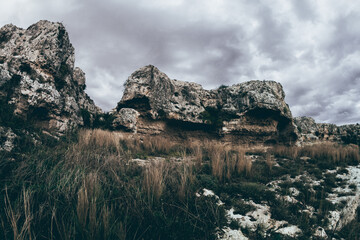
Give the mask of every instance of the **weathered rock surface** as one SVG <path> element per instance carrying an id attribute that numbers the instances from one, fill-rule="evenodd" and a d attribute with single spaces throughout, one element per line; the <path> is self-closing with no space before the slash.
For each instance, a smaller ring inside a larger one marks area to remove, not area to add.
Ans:
<path id="1" fill-rule="evenodd" d="M 1 108 L 6 110 L 1 112 L 0 121 L 0 125 L 6 125 L 5 120 L 5 115 L 13 115 L 27 123 L 49 131 L 56 135 L 60 135 L 71 129 L 84 124 L 84 120 L 81 112 L 86 111 L 91 117 L 101 111 L 88 96 L 84 91 L 85 87 L 85 75 L 82 70 L 78 68 L 74 68 L 74 49 L 69 40 L 68 34 L 61 23 L 55 23 L 47 21 L 41 21 L 32 25 L 27 29 L 21 29 L 11 24 L 3 26 L 0 30 L 0 102 Z"/>
<path id="2" fill-rule="evenodd" d="M 135 132 L 137 131 L 137 124 L 138 118 L 140 114 L 135 110 L 131 108 L 121 108 L 119 112 L 114 115 L 115 118 L 114 119 L 112 125 L 114 129 L 123 129 Z"/>
<path id="3" fill-rule="evenodd" d="M 239 139 L 245 139 L 256 142 L 290 142 L 296 140 L 295 129 L 293 125 L 291 111 L 284 100 L 285 95 L 281 85 L 273 81 L 251 81 L 227 87 L 222 87 L 215 90 L 205 90 L 199 84 L 173 80 L 153 66 L 149 65 L 134 72 L 126 81 L 124 94 L 116 109 L 116 115 L 120 116 L 123 108 L 135 108 L 139 113 L 138 130 L 146 132 L 150 129 L 149 125 L 159 124 L 158 132 L 165 131 L 168 126 L 179 126 L 188 130 L 196 130 L 215 131 L 222 136 L 235 136 Z M 159 120 L 168 123 L 160 125 Z"/>
<path id="4" fill-rule="evenodd" d="M 334 124 L 322 123 L 316 123 L 314 119 L 310 117 L 295 117 L 294 122 L 297 127 L 299 138 L 298 138 L 301 143 L 315 143 L 317 142 L 328 141 L 348 144 L 350 143 L 360 145 L 360 124 L 354 124 L 338 126 Z"/>
<path id="5" fill-rule="evenodd" d="M 9 152 L 13 150 L 14 146 L 14 142 L 17 136 L 16 135 L 12 130 L 11 128 L 5 128 L 0 126 L 0 151 L 5 151 Z"/>

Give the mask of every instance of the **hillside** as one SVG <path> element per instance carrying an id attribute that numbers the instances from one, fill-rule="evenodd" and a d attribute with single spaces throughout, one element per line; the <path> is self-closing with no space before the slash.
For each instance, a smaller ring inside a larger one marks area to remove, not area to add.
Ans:
<path id="1" fill-rule="evenodd" d="M 0 238 L 9 239 L 360 239 L 360 164 L 360 124 L 340 126 L 318 123 L 308 117 L 293 117 L 281 84 L 274 81 L 251 81 L 206 91 L 199 84 L 171 79 L 152 64 L 138 69 L 126 80 L 124 94 L 112 111 L 106 114 L 87 96 L 85 73 L 75 65 L 74 49 L 64 26 L 60 23 L 41 21 L 24 30 L 10 24 L 0 28 Z"/>

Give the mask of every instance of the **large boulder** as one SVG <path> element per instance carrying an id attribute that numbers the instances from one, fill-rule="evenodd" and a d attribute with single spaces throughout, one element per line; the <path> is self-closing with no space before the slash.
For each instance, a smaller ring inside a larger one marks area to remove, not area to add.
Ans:
<path id="1" fill-rule="evenodd" d="M 138 118 L 140 114 L 135 110 L 131 108 L 122 108 L 118 113 L 114 114 L 114 119 L 112 123 L 112 127 L 115 129 L 121 129 L 129 131 L 136 132 L 137 130 L 137 124 Z"/>
<path id="2" fill-rule="evenodd" d="M 62 24 L 46 21 L 40 21 L 26 29 L 19 28 L 11 24 L 3 26 L 0 30 L 0 104 L 2 109 L 0 117 L 0 125 L 9 125 L 10 116 L 21 120 L 25 123 L 45 130 L 57 135 L 61 135 L 70 130 L 84 124 L 83 114 L 85 111 L 90 118 L 101 111 L 88 96 L 84 91 L 85 87 L 85 75 L 81 69 L 74 67 L 74 49 L 71 43 L 67 32 Z"/>
<path id="3" fill-rule="evenodd" d="M 142 123 L 146 120 L 146 125 L 153 124 L 157 121 L 164 121 L 170 125 L 184 126 L 187 130 L 192 129 L 210 131 L 215 131 L 221 136 L 229 135 L 258 142 L 289 142 L 297 140 L 290 110 L 284 99 L 285 95 L 280 83 L 272 81 L 251 81 L 234 85 L 230 87 L 223 86 L 215 90 L 204 90 L 201 85 L 195 83 L 173 80 L 154 66 L 150 65 L 141 68 L 133 73 L 126 82 L 124 94 L 115 111 L 118 116 L 122 108 L 132 108 L 138 111 L 142 120 L 138 123 L 140 132 Z"/>

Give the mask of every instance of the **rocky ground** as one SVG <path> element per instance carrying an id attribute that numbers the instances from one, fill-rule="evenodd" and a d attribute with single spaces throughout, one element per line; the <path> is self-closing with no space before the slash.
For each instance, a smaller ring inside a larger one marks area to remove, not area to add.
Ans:
<path id="1" fill-rule="evenodd" d="M 227 224 L 217 231 L 218 239 L 330 239 L 343 239 L 345 235 L 344 230 L 351 222 L 360 220 L 357 216 L 360 212 L 360 165 L 350 166 L 346 164 L 341 166 L 331 165 L 319 167 L 317 160 L 307 156 L 300 156 L 295 164 L 292 158 L 281 157 L 271 149 L 257 148 L 258 153 L 245 155 L 252 163 L 252 167 L 271 164 L 271 169 L 267 170 L 275 176 L 269 176 L 264 179 L 254 176 L 248 176 L 248 180 L 237 185 L 236 180 L 226 183 L 222 186 L 216 186 L 215 190 L 204 188 L 195 193 L 197 197 L 204 197 L 213 198 L 216 204 L 224 208 L 226 213 Z M 154 161 L 166 161 L 167 158 L 156 157 L 145 159 L 132 159 L 136 163 L 144 167 Z M 185 161 L 180 158 L 170 158 L 174 163 Z M 195 161 L 193 157 L 189 157 L 187 161 Z"/>

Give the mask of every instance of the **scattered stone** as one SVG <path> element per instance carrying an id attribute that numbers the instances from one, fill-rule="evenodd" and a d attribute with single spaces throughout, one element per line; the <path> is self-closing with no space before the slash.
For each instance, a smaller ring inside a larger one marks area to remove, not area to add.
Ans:
<path id="1" fill-rule="evenodd" d="M 319 227 L 318 227 L 315 232 L 314 235 L 316 237 L 327 239 L 328 237 L 325 230 L 323 229 L 325 228 Z"/>
<path id="2" fill-rule="evenodd" d="M 276 230 L 276 232 L 281 234 L 284 235 L 294 238 L 301 234 L 302 233 L 301 229 L 296 226 L 292 225 L 293 226 L 289 226 Z"/>
<path id="3" fill-rule="evenodd" d="M 248 238 L 244 236 L 240 229 L 234 230 L 227 227 L 223 229 L 223 234 L 219 234 L 218 237 L 219 240 L 248 240 Z"/>

